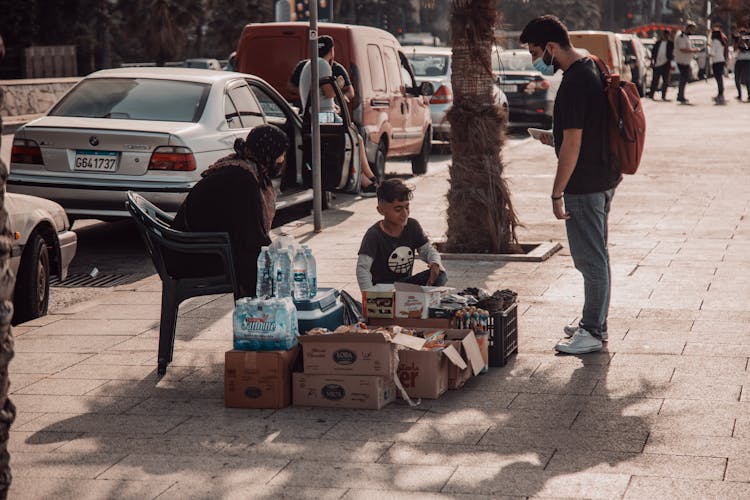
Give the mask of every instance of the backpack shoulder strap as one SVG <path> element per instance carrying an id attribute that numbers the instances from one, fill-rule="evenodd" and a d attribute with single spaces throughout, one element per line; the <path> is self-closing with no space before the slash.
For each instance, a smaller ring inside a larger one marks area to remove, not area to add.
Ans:
<path id="1" fill-rule="evenodd" d="M 610 77 L 610 73 L 608 69 L 604 63 L 602 62 L 600 58 L 594 55 L 589 55 L 589 57 L 597 66 L 604 77 L 604 78 L 609 79 Z"/>

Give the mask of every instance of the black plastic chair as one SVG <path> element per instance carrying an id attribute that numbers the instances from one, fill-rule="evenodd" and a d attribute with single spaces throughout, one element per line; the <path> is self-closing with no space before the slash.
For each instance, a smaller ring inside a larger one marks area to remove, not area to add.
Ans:
<path id="1" fill-rule="evenodd" d="M 235 299 L 239 298 L 236 273 L 234 268 L 229 235 L 224 232 L 182 232 L 170 228 L 172 217 L 135 192 L 128 191 L 126 206 L 135 221 L 155 267 L 162 281 L 162 296 L 158 354 L 158 376 L 164 375 L 168 364 L 172 361 L 178 309 L 181 302 L 192 297 L 233 292 Z M 193 271 L 200 268 L 205 261 L 206 256 L 218 255 L 223 263 L 224 273 L 219 275 L 195 276 L 194 271 L 189 278 L 178 276 L 169 270 L 168 259 L 174 255 L 178 255 L 187 262 L 194 260 Z"/>

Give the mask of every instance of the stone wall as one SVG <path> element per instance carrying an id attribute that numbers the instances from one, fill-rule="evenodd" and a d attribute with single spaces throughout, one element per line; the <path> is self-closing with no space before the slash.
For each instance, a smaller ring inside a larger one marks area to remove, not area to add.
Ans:
<path id="1" fill-rule="evenodd" d="M 7 117 L 44 113 L 65 93 L 76 83 L 81 79 L 79 77 L 68 78 L 11 80 L 0 80 L 0 86 L 4 93 L 4 101 L 0 107 L 0 116 Z"/>

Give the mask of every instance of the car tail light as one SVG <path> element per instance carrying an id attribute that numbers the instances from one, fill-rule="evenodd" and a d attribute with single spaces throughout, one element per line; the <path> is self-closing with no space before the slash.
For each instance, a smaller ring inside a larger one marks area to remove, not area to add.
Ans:
<path id="1" fill-rule="evenodd" d="M 11 152 L 11 163 L 32 164 L 44 165 L 40 147 L 35 141 L 26 139 L 14 139 Z"/>
<path id="2" fill-rule="evenodd" d="M 185 147 L 167 147 L 163 146 L 157 148 L 152 154 L 147 170 L 191 171 L 196 170 L 196 163 L 195 158 L 191 150 Z"/>
<path id="3" fill-rule="evenodd" d="M 433 95 L 430 100 L 430 104 L 450 104 L 453 100 L 453 95 L 451 89 L 445 85 L 441 85 Z"/>
<path id="4" fill-rule="evenodd" d="M 540 92 L 548 90 L 550 88 L 550 84 L 548 80 L 541 78 L 533 80 L 526 85 L 524 91 L 529 94 L 536 92 Z"/>

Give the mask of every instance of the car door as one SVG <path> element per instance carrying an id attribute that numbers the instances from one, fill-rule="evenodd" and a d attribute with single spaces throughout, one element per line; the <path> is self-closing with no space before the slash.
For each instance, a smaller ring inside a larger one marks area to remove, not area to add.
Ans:
<path id="1" fill-rule="evenodd" d="M 389 112 L 389 121 L 391 125 L 391 134 L 389 140 L 389 154 L 399 155 L 404 149 L 405 145 L 406 115 L 406 110 L 405 87 L 402 81 L 401 70 L 401 66 L 397 52 L 392 46 L 382 46 L 382 52 L 385 69 L 388 90 Z"/>
<path id="2" fill-rule="evenodd" d="M 361 137 L 349 114 L 344 97 L 333 77 L 325 77 L 320 80 L 320 85 L 331 84 L 335 91 L 334 101 L 341 111 L 334 122 L 326 120 L 320 123 L 320 144 L 322 185 L 324 190 L 330 191 L 359 192 L 359 174 L 361 170 L 359 151 L 359 143 Z M 301 131 L 302 139 L 302 177 L 305 187 L 312 187 L 312 140 L 310 110 L 302 118 Z"/>
<path id="3" fill-rule="evenodd" d="M 404 83 L 404 148 L 410 153 L 419 153 L 424 139 L 425 127 L 425 121 L 430 115 L 428 109 L 429 104 L 426 98 L 422 94 L 421 90 L 417 85 L 409 62 L 407 58 L 402 52 L 398 52 L 402 79 Z"/>

